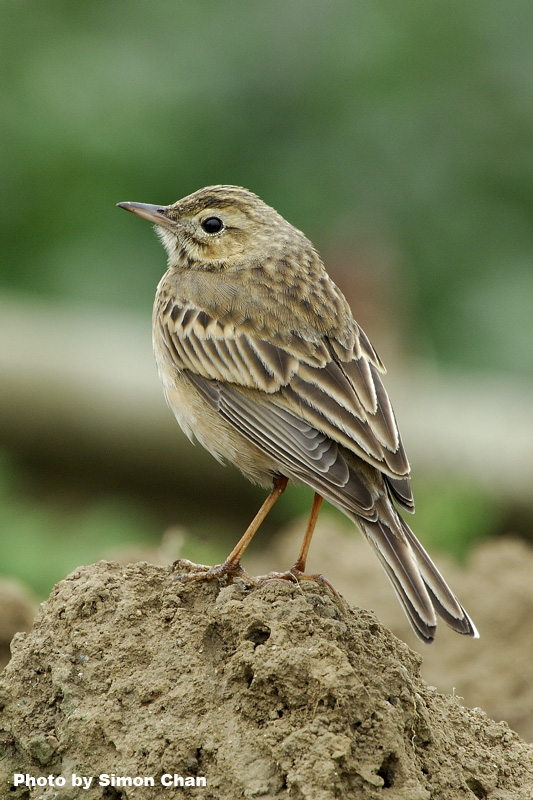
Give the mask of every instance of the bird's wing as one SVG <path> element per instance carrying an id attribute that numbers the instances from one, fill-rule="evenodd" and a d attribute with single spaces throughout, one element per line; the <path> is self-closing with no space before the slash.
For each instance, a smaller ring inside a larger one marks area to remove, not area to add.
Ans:
<path id="1" fill-rule="evenodd" d="M 211 404 L 218 407 L 245 436 L 263 449 L 274 448 L 277 454 L 288 449 L 289 442 L 303 456 L 309 442 L 323 450 L 337 443 L 381 471 L 397 501 L 408 510 L 414 509 L 409 483 L 409 467 L 392 408 L 379 374 L 384 368 L 363 331 L 354 322 L 354 334 L 348 347 L 326 337 L 311 341 L 292 332 L 276 338 L 272 333 L 246 329 L 246 325 L 222 324 L 204 311 L 186 304 L 178 305 L 174 300 L 156 314 L 155 334 L 178 370 L 186 372 Z M 304 472 L 316 470 L 316 462 L 312 457 Z M 367 501 L 361 496 L 361 506 L 369 508 Z M 332 450 L 328 457 L 335 462 Z M 310 484 L 307 473 L 303 479 Z"/>

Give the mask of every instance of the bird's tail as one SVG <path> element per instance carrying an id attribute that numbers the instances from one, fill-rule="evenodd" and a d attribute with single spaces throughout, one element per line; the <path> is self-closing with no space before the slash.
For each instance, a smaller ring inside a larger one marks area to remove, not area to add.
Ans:
<path id="1" fill-rule="evenodd" d="M 423 641 L 429 643 L 434 639 L 437 622 L 437 614 L 455 631 L 478 638 L 477 629 L 468 615 L 448 586 L 426 551 L 417 539 L 409 527 L 388 502 L 382 498 L 384 514 L 380 513 L 376 521 L 370 521 L 354 514 L 350 514 L 362 530 L 374 548 L 396 592 L 416 635 Z"/>

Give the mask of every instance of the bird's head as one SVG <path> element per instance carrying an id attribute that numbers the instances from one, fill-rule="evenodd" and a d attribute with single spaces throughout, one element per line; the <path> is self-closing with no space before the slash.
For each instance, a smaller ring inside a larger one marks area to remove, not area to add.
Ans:
<path id="1" fill-rule="evenodd" d="M 118 206 L 154 223 L 169 258 L 169 267 L 178 270 L 192 268 L 214 270 L 228 269 L 245 259 L 248 264 L 287 253 L 293 244 L 310 246 L 303 234 L 295 228 L 256 195 L 240 186 L 218 185 L 204 188 L 168 206 L 164 206 L 130 202 L 119 203 Z"/>

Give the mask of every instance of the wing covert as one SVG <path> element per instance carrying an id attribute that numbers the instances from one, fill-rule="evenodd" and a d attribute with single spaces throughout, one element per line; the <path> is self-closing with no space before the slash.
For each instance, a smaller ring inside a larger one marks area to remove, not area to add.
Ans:
<path id="1" fill-rule="evenodd" d="M 391 493 L 403 507 L 412 511 L 413 503 L 409 483 L 409 466 L 391 405 L 380 376 L 383 366 L 363 331 L 355 323 L 349 347 L 335 339 L 321 337 L 312 342 L 289 330 L 275 345 L 266 331 L 263 339 L 247 324 L 221 324 L 204 310 L 185 304 L 181 306 L 174 301 L 158 314 L 156 332 L 171 362 L 176 369 L 221 385 L 229 384 L 235 392 L 251 390 L 267 393 L 279 424 L 285 410 L 293 419 L 299 418 L 317 433 L 346 448 L 384 473 Z M 265 405 L 258 400 L 261 412 L 253 425 L 268 424 L 271 433 L 272 421 L 265 418 Z M 251 426 L 251 420 L 241 407 L 242 423 Z M 283 449 L 283 441 L 276 441 L 280 453 Z"/>

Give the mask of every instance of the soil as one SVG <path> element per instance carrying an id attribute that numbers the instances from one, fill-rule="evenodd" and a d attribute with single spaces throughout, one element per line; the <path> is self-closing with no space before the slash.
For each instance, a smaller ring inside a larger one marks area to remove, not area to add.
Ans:
<path id="1" fill-rule="evenodd" d="M 341 607 L 326 587 L 307 581 L 298 586 L 277 580 L 254 589 L 240 580 L 226 586 L 222 581 L 172 583 L 173 569 L 141 563 L 126 566 L 104 562 L 77 569 L 54 588 L 48 601 L 41 606 L 31 632 L 15 635 L 12 658 L 0 679 L 1 798 L 117 799 L 175 797 L 331 800 L 336 797 L 369 800 L 530 800 L 533 796 L 533 749 L 503 723 L 493 722 L 482 710 L 465 708 L 460 698 L 443 695 L 420 679 L 420 656 L 381 625 L 372 612 Z M 67 785 L 63 788 L 12 786 L 15 772 L 35 777 L 64 776 Z M 154 777 L 155 787 L 99 786 L 98 775 Z M 162 788 L 162 774 L 206 778 L 206 788 Z M 94 778 L 88 790 L 70 788 L 72 774 Z M 466 661 L 478 643 L 457 636 Z"/>
<path id="2" fill-rule="evenodd" d="M 0 670 L 7 664 L 11 656 L 10 651 L 10 644 L 13 637 L 18 631 L 30 631 L 38 605 L 38 601 L 26 587 L 19 581 L 12 578 L 0 577 Z"/>
<path id="3" fill-rule="evenodd" d="M 480 633 L 480 640 L 465 639 L 440 623 L 434 644 L 428 646 L 416 638 L 375 555 L 359 533 L 351 526 L 340 524 L 330 515 L 325 514 L 320 520 L 312 543 L 308 567 L 323 572 L 350 604 L 372 609 L 383 624 L 422 656 L 421 676 L 445 694 L 455 694 L 468 707 L 480 707 L 494 719 L 504 720 L 527 741 L 533 742 L 533 548 L 523 541 L 509 537 L 488 541 L 474 550 L 467 564 L 462 566 L 432 550 L 431 555 L 473 619 Z M 279 534 L 268 548 L 268 555 L 246 561 L 252 574 L 263 574 L 270 569 L 283 569 L 292 564 L 298 551 L 305 523 L 300 521 Z"/>

